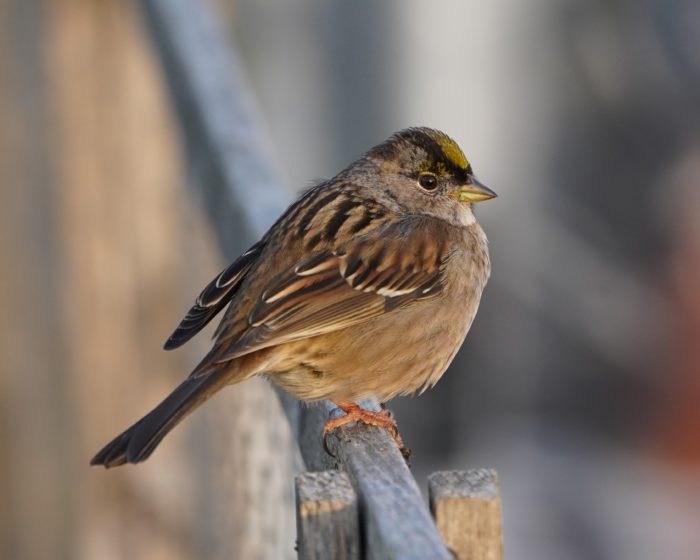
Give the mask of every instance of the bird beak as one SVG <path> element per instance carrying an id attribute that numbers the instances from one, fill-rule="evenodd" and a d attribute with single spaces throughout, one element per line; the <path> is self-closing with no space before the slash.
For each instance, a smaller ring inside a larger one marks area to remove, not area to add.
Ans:
<path id="1" fill-rule="evenodd" d="M 474 203 L 490 199 L 497 197 L 497 194 L 479 181 L 472 175 L 467 175 L 469 182 L 451 193 L 449 194 L 452 196 L 463 202 Z"/>

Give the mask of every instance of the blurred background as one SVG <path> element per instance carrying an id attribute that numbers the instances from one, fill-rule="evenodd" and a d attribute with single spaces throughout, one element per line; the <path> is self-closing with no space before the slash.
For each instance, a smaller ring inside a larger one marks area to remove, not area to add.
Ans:
<path id="1" fill-rule="evenodd" d="M 501 196 L 476 210 L 491 242 L 493 273 L 474 326 L 455 363 L 434 390 L 417 399 L 392 402 L 420 484 L 437 469 L 496 467 L 501 479 L 505 524 L 505 552 L 508 559 L 640 560 L 700 558 L 700 4 L 693 0 L 551 0 L 330 2 L 318 0 L 220 0 L 209 4 L 237 47 L 256 94 L 280 175 L 292 193 L 335 173 L 368 148 L 405 126 L 426 125 L 444 130 L 461 144 L 480 178 Z M 199 202 L 186 187 L 189 173 L 181 134 L 159 60 L 136 0 L 0 0 L 0 504 L 0 557 L 9 559 L 76 558 L 295 558 L 291 473 L 295 466 L 290 435 L 276 398 L 262 380 L 230 388 L 175 431 L 146 464 L 107 472 L 86 466 L 101 445 L 155 405 L 192 367 L 208 346 L 204 335 L 173 354 L 160 347 L 196 294 L 233 255 L 222 255 Z"/>

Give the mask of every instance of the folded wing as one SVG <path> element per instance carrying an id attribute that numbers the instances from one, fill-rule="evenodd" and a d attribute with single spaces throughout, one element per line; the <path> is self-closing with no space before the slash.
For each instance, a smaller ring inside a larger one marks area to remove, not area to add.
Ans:
<path id="1" fill-rule="evenodd" d="M 338 330 L 366 321 L 404 305 L 434 296 L 441 290 L 444 267 L 449 257 L 448 247 L 429 236 L 427 232 L 418 228 L 412 230 L 411 236 L 421 238 L 409 243 L 392 231 L 363 240 L 333 251 L 324 251 L 298 262 L 292 269 L 280 275 L 266 286 L 245 318 L 221 325 L 215 346 L 197 370 L 205 371 L 208 364 L 221 363 L 263 348 Z"/>
<path id="2" fill-rule="evenodd" d="M 168 350 L 179 347 L 193 337 L 217 315 L 231 300 L 239 288 L 244 278 L 262 251 L 264 244 L 260 242 L 254 245 L 233 263 L 225 269 L 205 287 L 178 326 L 165 343 L 164 348 Z"/>

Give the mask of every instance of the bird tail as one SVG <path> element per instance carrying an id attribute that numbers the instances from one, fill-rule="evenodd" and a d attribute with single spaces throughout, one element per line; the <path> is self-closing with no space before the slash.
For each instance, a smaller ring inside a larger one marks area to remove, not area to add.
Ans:
<path id="1" fill-rule="evenodd" d="M 108 468 L 129 463 L 137 463 L 146 460 L 166 435 L 183 419 L 231 380 L 230 372 L 224 368 L 200 377 L 189 377 L 176 388 L 153 410 L 109 443 L 92 458 L 90 465 L 102 465 Z"/>

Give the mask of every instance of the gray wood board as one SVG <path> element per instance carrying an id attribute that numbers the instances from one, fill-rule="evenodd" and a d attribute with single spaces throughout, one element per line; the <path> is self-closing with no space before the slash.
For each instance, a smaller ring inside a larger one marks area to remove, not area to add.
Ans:
<path id="1" fill-rule="evenodd" d="M 347 472 L 359 496 L 361 515 L 365 532 L 366 556 L 370 559 L 406 559 L 449 559 L 450 555 L 445 547 L 406 462 L 390 434 L 384 429 L 362 425 L 341 428 L 327 438 L 329 450 L 335 455 L 339 467 Z M 375 403 L 364 401 L 361 406 L 379 411 L 379 406 Z"/>

